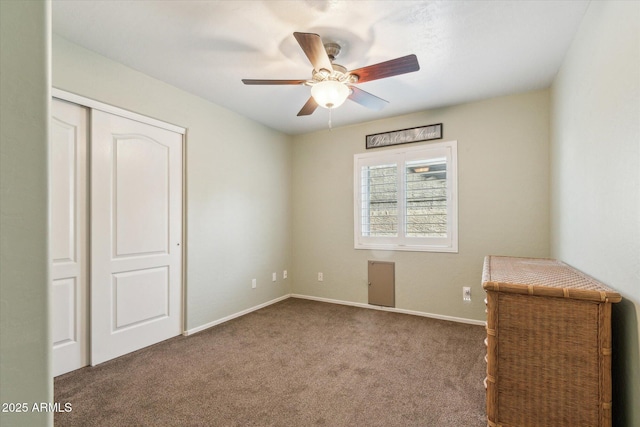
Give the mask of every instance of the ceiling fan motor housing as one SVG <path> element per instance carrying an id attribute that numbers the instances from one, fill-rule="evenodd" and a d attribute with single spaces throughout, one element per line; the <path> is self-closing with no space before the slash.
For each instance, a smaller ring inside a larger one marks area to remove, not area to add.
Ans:
<path id="1" fill-rule="evenodd" d="M 358 79 L 358 75 L 349 74 L 347 69 L 343 66 L 338 64 L 332 64 L 333 68 L 333 71 L 323 69 L 316 71 L 314 69 L 311 80 L 306 83 L 309 85 L 313 85 L 319 82 L 329 80 L 337 81 L 342 83 L 349 84 L 356 83 Z"/>

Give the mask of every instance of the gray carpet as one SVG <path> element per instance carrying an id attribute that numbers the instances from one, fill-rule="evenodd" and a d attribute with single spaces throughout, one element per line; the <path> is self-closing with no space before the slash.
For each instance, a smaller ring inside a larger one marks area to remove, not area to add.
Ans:
<path id="1" fill-rule="evenodd" d="M 55 414 L 55 426 L 419 426 L 486 427 L 484 386 L 485 366 L 484 328 L 421 317 L 291 298 L 188 337 L 177 337 L 94 367 L 88 367 L 57 377 L 54 384 L 55 402 L 72 403 L 72 412 Z"/>

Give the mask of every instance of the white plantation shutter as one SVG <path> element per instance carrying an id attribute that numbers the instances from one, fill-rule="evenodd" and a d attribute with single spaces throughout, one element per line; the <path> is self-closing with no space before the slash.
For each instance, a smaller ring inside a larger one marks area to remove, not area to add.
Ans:
<path id="1" fill-rule="evenodd" d="M 415 161 L 405 163 L 405 220 L 407 237 L 418 237 L 447 238 L 447 197 L 446 158 Z"/>
<path id="2" fill-rule="evenodd" d="M 397 176 L 398 168 L 396 164 L 384 164 L 386 165 L 363 166 L 361 169 L 361 193 L 365 196 L 362 200 L 361 216 L 362 232 L 364 236 L 383 237 L 398 236 L 398 189 Z"/>
<path id="3" fill-rule="evenodd" d="M 456 163 L 457 141 L 453 141 L 354 155 L 354 232 L 355 249 L 378 249 L 424 251 L 457 252 L 457 182 Z"/>

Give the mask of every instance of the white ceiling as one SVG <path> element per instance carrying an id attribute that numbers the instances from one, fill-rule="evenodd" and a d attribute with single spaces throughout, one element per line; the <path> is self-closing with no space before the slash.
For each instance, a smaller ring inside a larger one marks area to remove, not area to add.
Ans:
<path id="1" fill-rule="evenodd" d="M 319 107 L 311 117 L 295 116 L 310 96 L 308 86 L 245 86 L 240 79 L 306 79 L 311 77 L 311 66 L 293 36 L 294 31 L 319 33 L 325 41 L 339 41 L 344 50 L 335 62 L 353 69 L 416 53 L 421 69 L 417 72 L 364 83 L 358 87 L 390 102 L 382 111 L 373 111 L 351 101 L 333 111 L 332 123 L 334 127 L 508 94 L 549 87 L 589 4 L 589 0 L 549 1 L 411 1 L 353 0 L 257 1 L 53 0 L 53 32 L 72 42 L 285 133 L 298 134 L 328 128 L 328 110 Z"/>

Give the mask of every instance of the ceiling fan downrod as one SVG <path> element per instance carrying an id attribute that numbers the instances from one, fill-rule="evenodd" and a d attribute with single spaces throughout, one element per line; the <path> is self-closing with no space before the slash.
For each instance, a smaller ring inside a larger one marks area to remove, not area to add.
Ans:
<path id="1" fill-rule="evenodd" d="M 332 42 L 328 42 L 324 44 L 324 47 L 329 58 L 332 63 L 336 58 L 337 58 L 340 53 L 341 49 L 341 46 L 337 43 Z"/>

